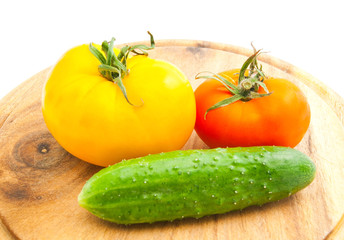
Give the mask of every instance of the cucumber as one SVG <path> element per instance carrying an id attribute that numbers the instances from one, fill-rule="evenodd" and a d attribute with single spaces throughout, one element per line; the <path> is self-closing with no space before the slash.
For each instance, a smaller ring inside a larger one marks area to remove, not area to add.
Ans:
<path id="1" fill-rule="evenodd" d="M 252 205 L 260 205 L 285 198 L 309 185 L 314 179 L 316 169 L 314 163 L 304 154 L 292 148 L 271 146 L 263 147 L 231 148 L 223 148 L 199 150 L 183 150 L 151 155 L 121 162 L 107 168 L 102 169 L 87 181 L 78 197 L 79 204 L 93 214 L 103 219 L 120 224 L 129 224 L 172 220 L 190 217 L 198 218 L 207 215 L 224 213 L 245 208 Z"/>

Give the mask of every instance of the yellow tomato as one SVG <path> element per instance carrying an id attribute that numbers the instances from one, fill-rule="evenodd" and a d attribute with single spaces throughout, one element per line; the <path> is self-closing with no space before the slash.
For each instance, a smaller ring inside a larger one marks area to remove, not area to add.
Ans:
<path id="1" fill-rule="evenodd" d="M 100 63 L 90 51 L 88 45 L 81 45 L 70 50 L 62 57 L 54 67 L 44 87 L 42 105 L 43 115 L 48 129 L 60 145 L 73 155 L 87 162 L 102 166 L 107 166 L 125 159 L 137 157 L 155 153 L 170 151 L 182 148 L 192 133 L 195 122 L 195 100 L 193 91 L 190 83 L 182 72 L 174 65 L 165 61 L 152 59 L 143 55 L 139 55 L 128 58 L 126 63 L 128 72 L 122 79 L 130 104 L 126 99 L 118 84 L 105 78 L 98 69 Z"/>

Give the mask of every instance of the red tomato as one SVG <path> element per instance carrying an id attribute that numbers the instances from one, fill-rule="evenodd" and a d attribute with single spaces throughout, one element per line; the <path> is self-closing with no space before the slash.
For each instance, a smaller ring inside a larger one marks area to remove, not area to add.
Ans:
<path id="1" fill-rule="evenodd" d="M 301 140 L 309 127 L 310 119 L 310 108 L 305 96 L 297 86 L 288 80 L 276 78 L 266 78 L 263 82 L 271 94 L 250 100 L 243 99 L 209 111 L 205 117 L 206 111 L 215 104 L 234 95 L 225 87 L 223 83 L 213 79 L 209 79 L 203 82 L 195 91 L 196 103 L 196 122 L 195 129 L 200 138 L 210 147 L 238 147 L 272 145 L 292 147 L 296 146 Z M 232 83 L 236 85 L 238 81 L 240 69 L 235 69 L 218 74 Z M 267 92 L 259 85 L 258 90 L 255 94 L 264 94 Z"/>

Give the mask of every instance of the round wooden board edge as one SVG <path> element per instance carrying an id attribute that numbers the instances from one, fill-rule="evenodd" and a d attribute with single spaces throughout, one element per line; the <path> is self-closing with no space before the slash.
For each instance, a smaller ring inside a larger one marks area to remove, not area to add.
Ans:
<path id="1" fill-rule="evenodd" d="M 336 114 L 342 125 L 344 128 L 344 119 L 343 115 L 344 111 L 344 99 L 325 84 L 310 74 L 291 64 L 285 61 L 267 54 L 259 56 L 259 61 L 263 62 L 294 76 L 314 91 L 317 95 L 321 97 L 334 112 Z M 164 40 L 155 40 L 155 47 L 188 47 L 203 48 L 229 52 L 240 55 L 247 56 L 252 55 L 252 50 L 242 47 L 229 44 L 199 40 L 168 39 Z M 52 66 L 39 72 L 20 84 L 1 99 L 0 100 L 0 106 L 7 102 L 26 82 L 29 82 L 41 75 L 46 75 L 51 71 Z M 344 237 L 344 212 L 341 218 L 333 230 L 332 229 L 325 238 L 326 240 L 335 239 L 340 239 L 337 237 Z M 142 44 L 149 45 L 149 41 L 140 41 L 134 42 L 116 45 L 116 47 L 122 47 L 126 45 L 131 45 Z M 1 229 L 0 233 L 10 236 L 4 229 Z M 2 125 L 4 121 L 0 121 L 0 130 Z M 0 220 L 0 224 L 3 228 L 3 225 Z"/>

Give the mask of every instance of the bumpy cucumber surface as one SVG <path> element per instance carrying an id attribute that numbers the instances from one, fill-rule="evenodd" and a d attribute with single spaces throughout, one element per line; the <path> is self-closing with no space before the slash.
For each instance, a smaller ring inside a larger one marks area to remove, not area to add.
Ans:
<path id="1" fill-rule="evenodd" d="M 79 204 L 95 215 L 106 220 L 122 224 L 128 224 L 171 220 L 189 217 L 199 218 L 206 215 L 225 213 L 234 210 L 242 209 L 252 205 L 259 205 L 285 198 L 309 185 L 314 178 L 316 169 L 314 164 L 306 155 L 294 149 L 283 147 L 250 147 L 248 148 L 220 148 L 216 149 L 176 151 L 151 155 L 121 162 L 100 171 L 87 181 L 78 197 Z"/>

